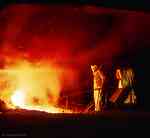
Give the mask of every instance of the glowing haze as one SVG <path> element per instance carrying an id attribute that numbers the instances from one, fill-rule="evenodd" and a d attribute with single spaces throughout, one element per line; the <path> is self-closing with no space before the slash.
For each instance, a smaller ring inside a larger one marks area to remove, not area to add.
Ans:
<path id="1" fill-rule="evenodd" d="M 125 52 L 133 57 L 137 50 L 136 48 L 142 47 L 150 44 L 149 38 L 150 34 L 150 19 L 148 14 L 132 12 L 132 13 L 100 8 L 93 6 L 82 6 L 77 7 L 66 5 L 61 6 L 53 5 L 10 5 L 0 11 L 0 67 L 0 86 L 1 90 L 0 94 L 0 98 L 7 102 L 16 106 L 20 105 L 25 107 L 30 105 L 38 107 L 40 104 L 39 111 L 48 107 L 53 107 L 58 104 L 60 95 L 62 91 L 66 91 L 70 93 L 79 93 L 83 94 L 82 88 L 88 87 L 88 81 L 89 77 L 88 75 L 90 68 L 88 68 L 89 65 L 94 63 L 103 64 L 107 63 L 111 65 L 113 60 L 117 58 L 117 56 Z M 79 95 L 76 99 L 80 99 Z"/>

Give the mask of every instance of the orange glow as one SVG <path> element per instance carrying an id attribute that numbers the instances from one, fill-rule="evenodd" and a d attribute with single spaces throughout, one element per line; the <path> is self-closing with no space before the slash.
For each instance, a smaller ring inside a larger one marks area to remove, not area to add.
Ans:
<path id="1" fill-rule="evenodd" d="M 122 70 L 118 69 L 116 71 L 116 78 L 120 80 L 122 79 L 121 71 Z"/>
<path id="2" fill-rule="evenodd" d="M 5 80 L 6 83 L 7 81 L 7 85 L 3 88 L 2 92 L 3 91 L 0 95 L 0 99 L 4 100 L 7 103 L 13 108 L 19 107 L 19 108 L 31 110 L 36 110 L 43 111 L 51 113 L 58 113 L 65 112 L 69 113 L 73 112 L 67 109 L 63 109 L 58 107 L 58 100 L 61 88 L 61 84 L 60 80 L 61 70 L 57 68 L 54 66 L 44 63 L 36 64 L 32 64 L 26 61 L 18 61 L 17 63 L 12 66 L 6 66 L 8 67 L 0 71 L 0 73 L 1 79 Z M 50 97 L 47 96 L 50 95 Z"/>
<path id="3" fill-rule="evenodd" d="M 116 77 L 118 80 L 118 88 L 123 88 L 122 81 L 122 76 L 121 71 L 122 70 L 118 69 L 116 71 Z"/>

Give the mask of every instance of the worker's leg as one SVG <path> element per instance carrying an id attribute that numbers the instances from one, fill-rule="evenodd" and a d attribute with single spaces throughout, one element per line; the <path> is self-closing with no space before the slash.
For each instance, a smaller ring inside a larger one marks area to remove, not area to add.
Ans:
<path id="1" fill-rule="evenodd" d="M 99 111 L 99 90 L 94 90 L 94 99 L 95 107 L 95 111 Z"/>
<path id="2" fill-rule="evenodd" d="M 103 97 L 102 89 L 100 89 L 99 92 L 99 111 L 102 111 L 103 105 L 103 101 L 102 97 Z"/>

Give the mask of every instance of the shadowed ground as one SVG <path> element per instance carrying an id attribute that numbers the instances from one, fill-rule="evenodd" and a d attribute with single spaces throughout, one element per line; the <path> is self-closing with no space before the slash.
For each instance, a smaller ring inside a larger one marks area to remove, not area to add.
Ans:
<path id="1" fill-rule="evenodd" d="M 5 112 L 6 113 L 0 113 L 0 130 L 1 136 L 14 135 L 22 136 L 27 137 L 33 136 L 34 137 L 76 137 L 74 138 L 83 137 L 98 137 L 102 135 L 106 136 L 110 134 L 114 136 L 117 136 L 119 132 L 123 132 L 123 135 L 125 135 L 129 132 L 136 133 L 141 133 L 141 129 L 145 128 L 145 127 L 149 128 L 150 124 L 150 113 L 142 112 L 125 112 L 113 111 L 100 113 L 84 114 L 51 114 L 43 112 L 34 111 L 30 111 L 18 109 L 17 110 Z M 113 129 L 113 133 L 108 133 L 112 131 Z"/>

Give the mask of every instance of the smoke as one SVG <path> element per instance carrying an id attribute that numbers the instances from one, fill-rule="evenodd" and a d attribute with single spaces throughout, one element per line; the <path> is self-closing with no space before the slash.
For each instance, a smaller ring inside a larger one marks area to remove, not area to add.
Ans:
<path id="1" fill-rule="evenodd" d="M 78 89 L 88 81 L 82 81 L 81 76 L 83 72 L 87 72 L 90 70 L 85 70 L 89 64 L 112 64 L 112 61 L 120 55 L 126 52 L 130 54 L 134 54 L 139 47 L 146 46 L 150 44 L 149 38 L 150 34 L 150 16 L 146 14 L 142 13 L 122 11 L 118 11 L 116 10 L 99 8 L 94 6 L 89 7 L 89 6 L 78 7 L 68 6 L 56 6 L 48 5 L 50 6 L 30 5 L 11 5 L 7 7 L 0 13 L 2 22 L 0 25 L 0 34 L 1 38 L 0 45 L 1 43 L 0 51 L 1 67 L 6 68 L 7 65 L 14 64 L 15 60 L 21 59 L 25 59 L 32 63 L 45 62 L 48 64 L 52 64 L 63 70 L 60 78 L 61 82 L 61 89 Z M 49 74 L 45 75 L 48 76 Z"/>

